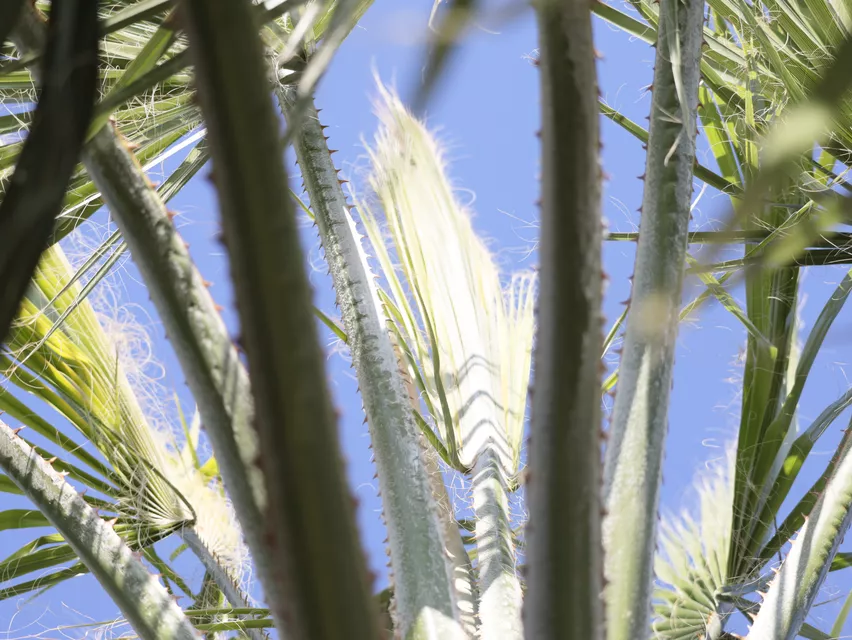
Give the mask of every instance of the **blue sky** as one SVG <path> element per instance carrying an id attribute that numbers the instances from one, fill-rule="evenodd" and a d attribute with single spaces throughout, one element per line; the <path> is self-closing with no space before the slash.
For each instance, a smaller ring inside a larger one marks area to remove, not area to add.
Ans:
<path id="1" fill-rule="evenodd" d="M 538 77 L 529 59 L 537 44 L 532 12 L 527 11 L 509 23 L 493 24 L 473 31 L 436 92 L 428 110 L 428 121 L 445 144 L 451 177 L 464 198 L 474 198 L 475 223 L 507 271 L 533 266 L 538 172 Z M 694 324 L 682 327 L 678 346 L 663 490 L 663 507 L 676 510 L 689 503 L 691 479 L 706 461 L 721 456 L 721 447 L 732 439 L 739 417 L 737 356 L 746 336 L 736 321 L 717 305 L 709 305 Z M 362 139 L 371 140 L 376 124 L 370 103 L 375 94 L 374 69 L 385 83 L 395 82 L 403 98 L 411 96 L 423 62 L 423 40 L 432 0 L 394 3 L 378 0 L 341 49 L 316 98 L 340 167 L 358 190 L 364 164 Z M 359 515 L 365 549 L 374 568 L 384 575 L 384 535 L 360 400 L 347 362 L 340 355 L 329 355 L 328 376 L 342 417 L 340 431 L 352 486 L 360 501 Z M 22 601 L 0 603 L 0 637 L 20 638 L 58 625 L 113 618 L 117 611 L 91 577 L 78 577 L 17 610 Z M 603 57 L 598 66 L 602 94 L 608 102 L 636 121 L 644 121 L 651 100 L 641 89 L 651 81 L 653 49 L 596 20 L 596 45 Z M 236 326 L 223 251 L 213 238 L 218 230 L 216 198 L 201 174 L 170 205 L 180 213 L 181 230 L 224 313 L 230 327 Z M 638 217 L 644 156 L 639 142 L 602 118 L 603 164 L 608 177 L 604 192 L 604 212 L 612 231 L 633 230 Z M 803 427 L 846 388 L 844 361 L 850 347 L 848 314 L 842 314 L 829 335 L 805 392 L 800 418 Z M 605 268 L 610 278 L 604 311 L 609 323 L 621 312 L 620 301 L 628 298 L 634 247 L 623 243 L 605 247 Z M 807 300 L 802 312 L 806 331 L 843 272 L 843 268 L 809 270 L 805 282 Z M 187 411 L 192 409 L 179 368 L 160 329 L 154 328 L 156 354 L 167 374 L 161 383 L 179 393 Z M 805 488 L 826 464 L 849 415 L 843 415 L 819 444 L 800 482 Z M 134 266 L 126 261 L 119 281 L 122 300 L 155 317 Z M 695 228 L 705 228 L 725 214 L 726 198 L 707 190 L 695 210 Z M 324 269 L 311 272 L 319 307 L 333 312 L 333 294 Z M 306 224 L 303 243 L 313 265 L 321 265 L 317 236 Z M 6 555 L 31 537 L 3 534 L 1 557 Z M 833 618 L 834 604 L 816 610 L 811 622 Z M 0 509 L 24 504 L 0 494 Z M 832 584 L 849 587 L 849 579 L 832 577 Z M 202 576 L 201 567 L 192 568 L 196 580 Z M 706 155 L 706 143 L 699 136 L 699 146 Z"/>

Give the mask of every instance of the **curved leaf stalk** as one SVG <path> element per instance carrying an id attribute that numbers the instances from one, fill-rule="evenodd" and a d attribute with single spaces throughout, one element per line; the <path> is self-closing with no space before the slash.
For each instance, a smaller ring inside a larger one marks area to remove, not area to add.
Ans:
<path id="1" fill-rule="evenodd" d="M 444 537 L 420 442 L 420 435 L 400 371 L 400 364 L 381 313 L 382 308 L 361 243 L 361 237 L 348 214 L 349 206 L 334 167 L 316 109 L 312 104 L 306 106 L 293 144 L 319 230 L 336 293 L 367 417 L 383 503 L 384 516 L 388 531 L 391 569 L 393 573 L 396 628 L 405 639 L 417 628 L 429 629 L 435 638 L 464 637 L 460 625 L 453 620 L 458 616 Z M 296 88 L 278 84 L 275 93 L 286 117 L 298 102 Z"/>
<path id="2" fill-rule="evenodd" d="M 604 465 L 604 492 L 607 511 L 603 529 L 606 579 L 607 637 L 611 640 L 624 640 L 635 637 L 638 629 L 647 629 L 651 603 L 658 503 L 667 420 L 692 191 L 704 3 L 697 0 L 662 0 L 658 35 L 642 213 L 630 313 L 625 335 L 618 392 L 614 404 Z"/>
<path id="3" fill-rule="evenodd" d="M 18 437 L 12 429 L 0 421 L 0 466 L 37 506 L 63 536 L 86 566 L 90 569 L 143 640 L 188 640 L 198 637 L 191 624 L 163 586 L 148 571 L 108 523 L 101 519 L 47 462 Z"/>
<path id="4" fill-rule="evenodd" d="M 833 472 L 795 540 L 779 571 L 771 582 L 755 621 L 748 635 L 748 640 L 794 640 L 798 635 L 820 589 L 844 536 L 852 522 L 852 436 L 852 425 L 849 426 L 832 463 Z"/>
<path id="5" fill-rule="evenodd" d="M 163 201 L 119 133 L 107 124 L 93 136 L 84 149 L 83 161 L 96 186 L 100 190 L 145 281 L 199 408 L 206 431 L 215 451 L 219 468 L 251 550 L 263 549 L 262 509 L 265 503 L 263 477 L 255 462 L 258 457 L 257 437 L 251 426 L 254 412 L 248 376 L 203 279 L 190 257 L 187 246 L 181 238 Z M 16 44 L 25 53 L 38 51 L 43 37 L 43 25 L 34 7 L 28 7 L 16 31 Z M 258 561 L 257 569 L 262 579 L 270 570 L 268 563 Z"/>
<path id="6" fill-rule="evenodd" d="M 525 637 L 530 640 L 541 638 L 584 638 L 598 640 L 603 637 L 603 561 L 601 545 L 600 362 L 603 341 L 601 309 L 602 289 L 601 252 L 602 233 L 597 90 L 590 8 L 584 1 L 538 0 L 534 3 L 539 30 L 542 120 L 541 234 L 540 249 L 541 276 L 531 409 L 529 476 L 527 482 L 530 518 L 526 533 L 528 577 L 524 613 Z"/>
<path id="7" fill-rule="evenodd" d="M 251 4 L 233 0 L 211 4 L 205 0 L 183 0 L 181 8 L 196 69 L 200 101 L 208 128 L 217 188 L 255 402 L 255 423 L 263 456 L 256 464 L 262 466 L 268 500 L 261 522 L 265 525 L 265 544 L 254 550 L 257 558 L 271 567 L 272 580 L 263 586 L 278 625 L 294 640 L 373 640 L 379 636 L 377 613 L 355 521 L 353 500 L 346 482 L 337 431 L 336 416 L 328 391 L 322 351 L 318 338 L 294 208 L 283 163 L 279 122 L 269 99 L 267 66 Z M 233 48 L 235 38 L 242 46 Z"/>

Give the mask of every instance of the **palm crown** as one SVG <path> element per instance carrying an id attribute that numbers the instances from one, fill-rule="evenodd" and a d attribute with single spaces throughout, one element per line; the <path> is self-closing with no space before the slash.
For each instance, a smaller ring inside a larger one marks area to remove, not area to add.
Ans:
<path id="1" fill-rule="evenodd" d="M 824 632 L 804 622 L 828 573 L 850 564 L 839 544 L 852 519 L 852 456 L 847 435 L 814 487 L 801 487 L 796 477 L 815 444 L 852 400 L 848 390 L 801 431 L 795 417 L 814 359 L 852 289 L 852 271 L 842 280 L 799 349 L 796 313 L 801 268 L 848 262 L 845 172 L 852 146 L 847 64 L 852 50 L 850 7 L 841 1 L 633 0 L 630 8 L 597 2 L 591 8 L 600 18 L 657 47 L 648 130 L 597 99 L 590 10 L 586 2 L 537 0 L 542 113 L 540 273 L 501 274 L 450 186 L 440 148 L 428 130 L 392 91 L 379 84 L 379 131 L 369 151 L 368 189 L 349 195 L 339 179 L 312 94 L 335 52 L 371 3 L 365 0 L 264 3 L 151 0 L 94 4 L 78 0 L 65 4 L 13 2 L 0 15 L 0 32 L 12 45 L 0 70 L 0 94 L 10 113 L 2 117 L 0 236 L 1 407 L 9 425 L 30 427 L 36 438 L 0 422 L 0 491 L 26 494 L 38 509 L 0 511 L 0 528 L 56 527 L 2 560 L 0 599 L 19 596 L 91 571 L 141 638 L 160 638 L 232 631 L 260 637 L 273 625 L 287 638 L 378 638 L 385 630 L 406 638 L 723 638 L 746 617 L 749 639 L 839 637 L 849 608 Z M 719 471 L 702 485 L 697 516 L 656 521 L 673 355 L 679 320 L 715 297 L 748 331 L 739 437 Z M 131 365 L 89 295 L 127 250 L 140 270 L 198 408 L 166 428 L 155 425 L 133 382 Z M 371 437 L 388 538 L 391 590 L 375 595 L 360 546 L 317 334 L 318 319 L 350 349 Z M 235 345 L 173 221 L 166 203 L 212 159 L 242 333 Z M 640 233 L 601 235 L 598 119 L 602 113 L 648 147 Z M 633 293 L 625 314 L 602 336 L 600 244 L 604 240 L 638 240 Z M 316 222 L 337 297 L 339 320 L 313 307 L 295 222 L 299 206 Z M 450 48 L 476 12 L 460 0 L 437 12 L 421 100 L 444 68 Z M 696 178 L 730 196 L 732 216 L 723 229 L 691 233 L 689 212 Z M 106 204 L 119 229 L 72 267 L 61 242 Z M 192 585 L 156 552 L 156 542 L 175 534 L 206 570 L 200 587 Z M 460 474 L 470 484 L 473 520 L 459 519 L 441 473 Z M 291 192 L 282 159 L 279 116 L 298 161 L 308 203 Z M 508 510 L 524 470 L 530 523 L 517 523 Z M 145 169 L 178 152 L 186 156 L 159 186 L 150 182 Z M 602 381 L 600 362 L 624 327 L 619 368 Z M 601 457 L 601 394 L 617 392 Z M 715 167 L 696 161 L 695 135 L 700 128 L 710 142 Z M 686 275 L 700 278 L 705 292 L 683 305 L 680 292 Z M 523 469 L 522 451 L 531 370 L 530 467 Z M 251 557 L 268 609 L 258 607 L 246 582 Z M 718 244 L 742 245 L 743 257 L 719 262 Z M 182 609 L 168 596 L 179 590 L 193 599 Z M 745 283 L 744 306 L 729 291 Z M 702 256 L 687 251 L 696 244 L 713 245 Z"/>

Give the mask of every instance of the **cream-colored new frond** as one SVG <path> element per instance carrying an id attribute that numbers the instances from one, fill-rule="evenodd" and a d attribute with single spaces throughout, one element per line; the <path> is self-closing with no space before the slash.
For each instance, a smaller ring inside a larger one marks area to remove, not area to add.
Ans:
<path id="1" fill-rule="evenodd" d="M 419 324 L 406 319 L 404 328 L 413 351 L 418 351 L 425 379 L 424 384 L 434 407 L 441 407 L 440 390 L 442 385 L 452 417 L 452 425 L 445 424 L 442 415 L 434 416 L 444 430 L 454 428 L 463 464 L 471 464 L 486 442 L 498 442 L 506 468 L 516 470 L 521 443 L 529 373 L 533 325 L 534 275 L 515 275 L 505 291 L 501 284 L 500 273 L 488 249 L 472 228 L 470 212 L 459 203 L 446 176 L 440 148 L 425 126 L 410 114 L 394 94 L 381 85 L 378 112 L 380 127 L 370 154 L 372 162 L 370 184 L 384 212 L 390 236 L 407 288 L 391 286 L 397 309 L 411 309 L 404 296 L 409 296 L 419 314 Z M 374 245 L 383 242 L 371 220 L 365 224 Z M 433 375 L 436 358 L 440 366 L 439 380 Z M 417 347 L 434 340 L 429 349 Z"/>

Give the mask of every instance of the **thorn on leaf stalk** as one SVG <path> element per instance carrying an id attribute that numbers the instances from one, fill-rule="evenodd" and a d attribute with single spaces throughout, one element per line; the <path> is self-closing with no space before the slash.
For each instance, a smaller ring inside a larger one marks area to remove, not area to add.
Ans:
<path id="1" fill-rule="evenodd" d="M 26 426 L 22 426 L 12 430 L 13 434 L 17 436 L 22 430 L 26 428 Z"/>
<path id="2" fill-rule="evenodd" d="M 224 310 L 224 307 L 221 305 L 217 303 L 214 303 L 214 309 L 218 312 L 220 312 Z"/>
<path id="3" fill-rule="evenodd" d="M 202 283 L 205 288 L 209 288 L 211 287 L 213 283 L 209 281 L 205 280 L 202 280 Z"/>
<path id="4" fill-rule="evenodd" d="M 52 466 L 58 459 L 58 457 L 56 456 L 54 456 L 49 459 L 46 460 L 47 463 Z"/>
<path id="5" fill-rule="evenodd" d="M 172 222 L 177 215 L 177 212 L 176 212 L 172 210 L 166 209 L 166 214 L 169 220 Z"/>

